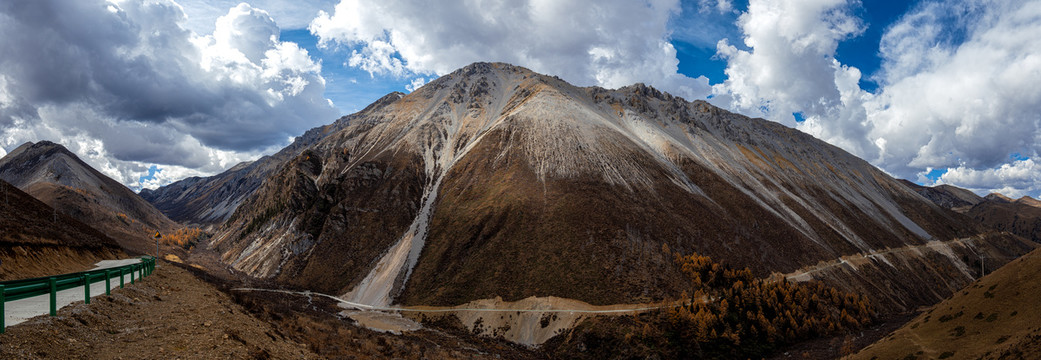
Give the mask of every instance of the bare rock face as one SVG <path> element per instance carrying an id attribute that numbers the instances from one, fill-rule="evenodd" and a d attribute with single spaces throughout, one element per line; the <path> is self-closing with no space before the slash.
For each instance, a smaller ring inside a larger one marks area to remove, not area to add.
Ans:
<path id="1" fill-rule="evenodd" d="M 761 274 L 787 273 L 845 256 L 914 246 L 917 261 L 892 261 L 875 258 L 821 279 L 863 292 L 871 291 L 869 284 L 898 284 L 901 292 L 935 288 L 912 301 L 887 303 L 896 310 L 939 299 L 977 276 L 960 270 L 974 250 L 1014 257 L 1033 247 L 1019 238 L 993 237 L 964 216 L 941 208 L 862 160 L 810 136 L 775 123 L 727 112 L 702 101 L 689 102 L 640 84 L 615 90 L 576 87 L 554 78 L 506 64 L 475 63 L 432 82 L 397 101 L 367 108 L 301 151 L 284 158 L 219 229 L 212 242 L 228 264 L 255 276 L 272 278 L 285 284 L 345 295 L 348 299 L 373 305 L 402 304 L 452 305 L 499 296 L 508 301 L 534 296 L 556 296 L 600 304 L 644 302 L 678 295 L 686 286 L 671 254 L 697 252 Z M 971 237 L 966 246 L 936 247 L 923 245 Z M 858 278 L 858 270 L 871 275 L 870 283 Z M 903 275 L 910 272 L 928 274 L 913 279 Z"/>
<path id="2" fill-rule="evenodd" d="M 227 221 L 241 203 L 258 189 L 264 180 L 279 170 L 283 163 L 290 160 L 328 135 L 347 126 L 355 116 L 351 115 L 339 119 L 332 124 L 315 128 L 296 138 L 292 144 L 275 154 L 250 162 L 241 163 L 222 173 L 211 177 L 190 177 L 153 190 L 143 189 L 139 194 L 173 220 L 181 223 L 202 226 L 215 226 Z M 405 94 L 394 91 L 373 103 L 369 108 L 380 108 L 399 99 Z"/>
<path id="3" fill-rule="evenodd" d="M 152 236 L 156 230 L 167 232 L 179 227 L 138 195 L 120 183 L 95 170 L 61 145 L 46 141 L 36 143 L 27 143 L 16 149 L 0 160 L 0 178 L 6 181 L 65 214 L 94 227 L 116 240 L 126 249 L 138 253 L 153 253 L 155 249 Z"/>

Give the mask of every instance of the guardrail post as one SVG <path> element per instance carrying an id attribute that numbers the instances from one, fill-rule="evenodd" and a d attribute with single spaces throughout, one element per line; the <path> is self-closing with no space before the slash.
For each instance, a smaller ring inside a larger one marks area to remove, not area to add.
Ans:
<path id="1" fill-rule="evenodd" d="M 0 334 L 3 334 L 5 331 L 5 315 L 6 317 L 5 308 L 5 301 L 6 303 L 5 294 L 5 286 L 0 284 Z"/>
<path id="2" fill-rule="evenodd" d="M 124 288 L 124 270 L 121 266 L 119 269 L 120 278 L 119 281 L 119 286 L 121 289 Z"/>
<path id="3" fill-rule="evenodd" d="M 111 295 L 111 284 L 110 286 L 111 271 L 107 269 L 105 271 L 105 289 L 106 295 Z"/>
<path id="4" fill-rule="evenodd" d="M 85 304 L 90 304 L 90 277 L 92 277 L 88 274 L 84 274 L 82 277 L 84 284 L 84 288 Z"/>
<path id="5" fill-rule="evenodd" d="M 49 312 L 50 316 L 57 316 L 56 299 L 56 293 L 57 291 L 56 280 L 53 276 L 48 279 L 49 283 L 49 287 L 50 291 L 49 296 Z"/>

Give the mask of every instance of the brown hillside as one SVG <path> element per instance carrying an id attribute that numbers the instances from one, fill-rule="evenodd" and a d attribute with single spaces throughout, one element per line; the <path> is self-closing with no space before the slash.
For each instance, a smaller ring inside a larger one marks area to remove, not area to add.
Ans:
<path id="1" fill-rule="evenodd" d="M 966 214 L 985 225 L 1001 231 L 1007 231 L 1019 235 L 1037 242 L 1041 242 L 1041 208 L 1034 205 L 1035 199 L 1027 200 L 1022 199 L 1011 202 L 997 201 L 985 201 L 978 204 L 969 209 Z"/>
<path id="2" fill-rule="evenodd" d="M 977 249 L 1006 259 L 1030 250 L 1034 245 L 992 234 L 963 216 L 937 206 L 863 160 L 801 132 L 772 122 L 729 113 L 702 101 L 689 102 L 640 84 L 614 90 L 576 87 L 557 79 L 506 64 L 476 63 L 445 76 L 393 102 L 354 114 L 348 123 L 288 160 L 240 206 L 211 241 L 226 263 L 246 273 L 371 304 L 457 304 L 501 295 L 507 302 L 531 296 L 558 296 L 598 304 L 639 302 L 679 296 L 685 285 L 675 264 L 660 249 L 702 254 L 750 269 L 758 276 L 791 272 L 846 256 L 912 248 L 891 259 L 873 257 L 851 269 L 806 274 L 810 277 L 870 296 L 877 283 L 896 290 L 879 307 L 897 312 L 936 302 L 977 277 L 966 262 Z"/>
<path id="3" fill-rule="evenodd" d="M 850 359 L 1041 359 L 1041 328 L 1038 321 L 1041 317 L 1041 309 L 1037 306 L 1041 293 L 1041 250 L 1035 250 L 986 276 L 959 291 L 952 297 L 936 305 L 884 339 L 862 350 Z"/>
<path id="4" fill-rule="evenodd" d="M 61 212 L 89 224 L 116 240 L 119 244 L 132 253 L 155 253 L 155 247 L 152 237 L 156 230 L 167 233 L 180 227 L 146 201 L 125 186 L 92 168 L 62 146 L 51 142 L 42 141 L 22 145 L 0 160 L 0 177 Z"/>
<path id="5" fill-rule="evenodd" d="M 1008 232 L 1036 242 L 1041 242 L 1041 201 L 1025 196 L 1015 200 L 1000 194 L 992 193 L 985 197 L 980 197 L 967 190 L 948 185 L 929 187 L 918 185 L 906 180 L 899 180 L 905 185 L 926 198 L 943 207 L 962 213 L 985 226 L 999 231 Z"/>
<path id="6" fill-rule="evenodd" d="M 353 114 L 341 118 L 331 124 L 311 129 L 295 139 L 292 144 L 272 155 L 263 157 L 255 161 L 241 163 L 223 173 L 208 177 L 191 177 L 164 186 L 154 190 L 144 189 L 139 194 L 173 220 L 183 224 L 210 227 L 218 226 L 229 218 L 241 203 L 256 191 L 265 180 L 279 171 L 282 165 L 330 134 L 347 126 L 357 115 Z M 404 94 L 397 92 L 392 92 L 370 105 L 367 111 L 389 104 L 401 98 Z"/>
<path id="7" fill-rule="evenodd" d="M 23 192 L 5 181 L 0 180 L 0 242 L 0 280 L 9 280 L 59 274 L 89 269 L 99 260 L 122 258 L 127 256 L 115 241 L 98 231 L 65 214 L 55 212 L 51 207 Z"/>

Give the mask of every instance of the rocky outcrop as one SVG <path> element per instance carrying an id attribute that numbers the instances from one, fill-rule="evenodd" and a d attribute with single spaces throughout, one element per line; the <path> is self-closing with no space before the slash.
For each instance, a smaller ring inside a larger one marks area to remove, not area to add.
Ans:
<path id="1" fill-rule="evenodd" d="M 311 129 L 295 139 L 294 142 L 274 155 L 262 157 L 256 161 L 241 163 L 218 175 L 207 177 L 190 177 L 153 190 L 144 188 L 139 194 L 172 219 L 180 223 L 204 226 L 219 225 L 228 219 L 242 202 L 261 186 L 264 180 L 271 176 L 285 163 L 316 143 L 327 135 L 348 126 L 355 115 L 340 118 L 332 124 Z M 405 94 L 393 92 L 376 101 L 362 112 L 368 111 L 385 106 L 401 98 Z"/>

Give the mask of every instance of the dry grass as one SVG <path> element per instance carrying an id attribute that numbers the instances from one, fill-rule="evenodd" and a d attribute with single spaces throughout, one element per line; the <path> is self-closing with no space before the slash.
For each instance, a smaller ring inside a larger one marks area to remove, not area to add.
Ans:
<path id="1" fill-rule="evenodd" d="M 1041 250 L 1036 250 L 959 291 L 952 297 L 919 316 L 881 341 L 866 348 L 851 359 L 918 359 L 941 358 L 959 359 L 968 358 L 1038 358 L 1041 354 L 1041 327 L 1037 319 L 1041 318 L 1041 309 L 1036 305 L 1041 293 Z"/>

